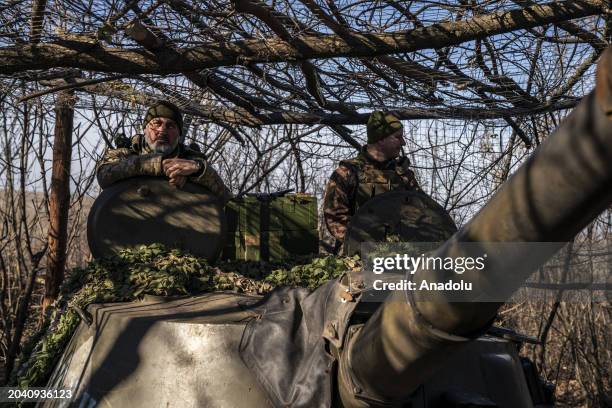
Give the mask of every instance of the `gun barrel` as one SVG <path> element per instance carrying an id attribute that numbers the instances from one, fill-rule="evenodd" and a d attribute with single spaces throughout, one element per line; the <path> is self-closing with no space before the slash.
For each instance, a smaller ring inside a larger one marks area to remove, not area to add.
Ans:
<path id="1" fill-rule="evenodd" d="M 601 58 L 596 91 L 586 97 L 550 137 L 502 187 L 472 220 L 435 252 L 434 256 L 447 257 L 465 256 L 460 244 L 468 242 L 480 242 L 485 252 L 487 243 L 514 242 L 560 242 L 570 240 L 612 203 L 612 103 L 611 93 L 612 53 L 609 48 Z M 358 334 L 352 336 L 341 359 L 339 375 L 340 395 L 345 406 L 363 406 L 363 400 L 354 390 L 374 400 L 405 400 L 418 386 L 435 373 L 458 345 L 480 334 L 494 318 L 502 303 L 445 303 L 443 291 L 435 302 L 419 299 L 418 292 L 395 293 L 390 300 L 380 307 Z M 477 285 L 494 286 L 504 274 L 518 274 L 517 287 L 529 277 L 533 269 L 525 268 L 524 259 L 531 259 L 531 267 L 543 264 L 553 253 L 521 246 L 522 253 L 508 253 L 495 260 L 496 270 L 486 275 Z M 441 272 L 432 276 L 429 271 L 418 271 L 416 281 L 427 273 L 428 280 L 441 282 L 448 278 Z"/>

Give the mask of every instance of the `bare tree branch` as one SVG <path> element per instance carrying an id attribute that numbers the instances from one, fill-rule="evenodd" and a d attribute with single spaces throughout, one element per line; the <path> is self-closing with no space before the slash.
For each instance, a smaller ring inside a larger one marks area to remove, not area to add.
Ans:
<path id="1" fill-rule="evenodd" d="M 17 47 L 7 47 L 0 49 L 0 58 L 4 61 L 0 68 L 0 73 L 8 74 L 26 70 L 68 67 L 99 71 L 137 74 L 152 73 L 163 74 L 185 72 L 208 68 L 256 62 L 273 62 L 336 57 L 366 57 L 414 51 L 429 48 L 441 48 L 493 35 L 599 14 L 607 2 L 600 0 L 570 0 L 526 7 L 521 9 L 479 16 L 467 21 L 439 23 L 405 32 L 378 34 L 354 33 L 361 43 L 359 47 L 346 43 L 338 35 L 304 36 L 299 38 L 305 49 L 297 50 L 291 45 L 280 39 L 238 41 L 229 43 L 211 43 L 196 47 L 178 50 L 181 58 L 171 51 L 161 52 L 159 61 L 154 61 L 146 51 L 103 48 L 97 41 L 65 40 L 55 44 L 29 45 Z"/>

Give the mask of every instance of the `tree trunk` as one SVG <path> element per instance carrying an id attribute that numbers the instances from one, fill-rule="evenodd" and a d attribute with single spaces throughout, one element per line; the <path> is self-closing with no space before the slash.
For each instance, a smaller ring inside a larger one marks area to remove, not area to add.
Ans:
<path id="1" fill-rule="evenodd" d="M 54 134 L 51 188 L 49 199 L 49 211 L 50 215 L 48 237 L 47 273 L 45 280 L 45 295 L 43 301 L 43 310 L 58 297 L 59 288 L 63 280 L 66 259 L 68 219 L 70 198 L 70 172 L 74 107 L 74 95 L 72 91 L 58 93 L 55 111 L 55 127 Z"/>

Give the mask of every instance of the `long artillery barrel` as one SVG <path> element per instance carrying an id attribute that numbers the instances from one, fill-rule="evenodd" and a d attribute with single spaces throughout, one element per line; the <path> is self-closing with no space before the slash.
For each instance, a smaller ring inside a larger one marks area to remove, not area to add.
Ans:
<path id="1" fill-rule="evenodd" d="M 472 220 L 435 252 L 432 256 L 449 257 L 466 256 L 464 243 L 479 242 L 484 251 L 495 243 L 530 242 L 556 242 L 569 241 L 612 203 L 612 49 L 608 49 L 602 56 L 598 66 L 596 89 L 582 101 L 549 138 L 503 186 Z M 434 374 L 459 345 L 475 337 L 488 327 L 502 303 L 498 302 L 450 302 L 442 291 L 435 300 L 425 299 L 417 292 L 396 292 L 368 321 L 358 334 L 351 337 L 341 359 L 339 374 L 340 397 L 345 406 L 369 406 L 377 400 L 394 401 L 406 400 L 415 389 Z M 552 256 L 554 251 L 543 251 L 541 246 L 519 245 L 521 252 L 510 252 L 492 260 L 496 267 L 484 271 L 475 283 L 475 287 L 485 290 L 492 288 L 510 274 L 514 274 L 516 286 L 508 289 L 516 290 L 536 268 Z M 427 276 L 428 281 L 444 282 L 450 277 L 442 272 L 418 271 L 415 276 L 416 282 Z"/>

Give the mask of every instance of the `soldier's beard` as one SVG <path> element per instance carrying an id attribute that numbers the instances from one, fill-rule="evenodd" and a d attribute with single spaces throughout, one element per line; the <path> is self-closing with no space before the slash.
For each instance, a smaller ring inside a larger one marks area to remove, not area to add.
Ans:
<path id="1" fill-rule="evenodd" d="M 168 143 L 168 136 L 160 138 L 163 140 L 158 140 L 154 143 L 150 141 L 148 137 L 145 138 L 147 144 L 151 151 L 155 153 L 165 154 L 169 154 L 175 149 L 178 144 L 178 137 L 172 144 Z"/>

